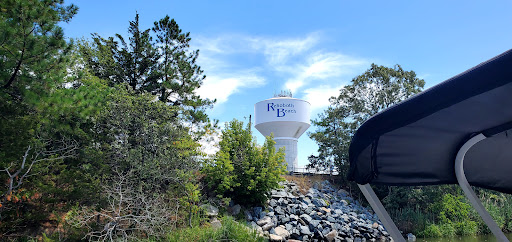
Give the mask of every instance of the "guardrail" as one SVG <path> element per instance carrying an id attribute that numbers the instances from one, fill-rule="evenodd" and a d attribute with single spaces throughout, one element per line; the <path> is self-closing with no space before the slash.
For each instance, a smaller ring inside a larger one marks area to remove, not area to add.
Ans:
<path id="1" fill-rule="evenodd" d="M 293 172 L 290 172 L 291 175 L 338 175 L 338 172 L 335 170 L 319 170 L 314 168 L 298 167 L 296 168 L 295 168 Z"/>

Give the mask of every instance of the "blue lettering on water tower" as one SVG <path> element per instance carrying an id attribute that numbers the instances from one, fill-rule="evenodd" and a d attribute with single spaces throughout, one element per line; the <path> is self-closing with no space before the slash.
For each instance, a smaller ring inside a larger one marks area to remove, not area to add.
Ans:
<path id="1" fill-rule="evenodd" d="M 267 111 L 270 111 L 271 108 L 273 112 L 274 110 L 274 103 L 268 103 L 267 106 L 268 104 L 267 109 Z"/>
<path id="2" fill-rule="evenodd" d="M 280 103 L 276 104 L 272 102 L 273 103 L 267 103 L 267 112 L 274 111 L 276 111 L 276 116 L 279 117 L 285 117 L 286 115 L 286 113 L 296 113 L 296 110 L 292 108 L 294 108 L 294 104 L 288 103 Z M 288 108 L 290 109 L 285 109 Z"/>

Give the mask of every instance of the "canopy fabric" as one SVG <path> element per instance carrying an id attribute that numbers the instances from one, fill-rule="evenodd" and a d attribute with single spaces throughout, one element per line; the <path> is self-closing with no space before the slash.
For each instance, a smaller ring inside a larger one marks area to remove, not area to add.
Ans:
<path id="1" fill-rule="evenodd" d="M 377 114 L 362 124 L 353 137 L 349 151 L 350 169 L 348 178 L 360 184 L 415 185 L 449 184 L 457 183 L 454 167 L 456 155 L 460 147 L 474 135 L 482 133 L 488 138 L 478 143 L 469 150 L 464 161 L 465 174 L 470 184 L 505 192 L 512 193 L 512 131 L 506 131 L 512 128 L 512 49 L 498 56 L 439 84 Z"/>

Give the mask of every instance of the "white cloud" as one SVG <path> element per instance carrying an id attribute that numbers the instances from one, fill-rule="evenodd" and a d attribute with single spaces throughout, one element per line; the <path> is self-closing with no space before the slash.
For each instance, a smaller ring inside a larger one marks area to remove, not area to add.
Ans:
<path id="1" fill-rule="evenodd" d="M 202 36 L 196 37 L 193 41 L 194 48 L 198 48 L 203 53 L 218 55 L 227 55 L 239 53 L 248 53 L 263 54 L 270 65 L 278 65 L 283 64 L 288 61 L 290 57 L 303 53 L 309 50 L 317 44 L 319 40 L 319 36 L 317 33 L 313 33 L 301 38 L 279 38 L 259 37 L 237 34 L 227 34 L 213 38 L 209 38 Z"/>
<path id="2" fill-rule="evenodd" d="M 226 34 L 213 37 L 198 36 L 193 39 L 192 48 L 201 50 L 198 62 L 207 76 L 202 86 L 197 92 L 201 97 L 216 98 L 219 105 L 228 101 L 230 96 L 245 89 L 265 86 L 267 79 L 279 83 L 278 85 L 290 90 L 297 96 L 304 95 L 311 98 L 313 107 L 322 107 L 328 104 L 326 95 L 315 92 L 323 85 L 324 89 L 331 86 L 336 86 L 335 90 L 337 91 L 341 79 L 347 80 L 362 72 L 368 66 L 369 60 L 343 54 L 338 51 L 328 51 L 320 49 L 321 37 L 320 33 L 311 33 L 305 36 L 292 38 L 266 37 L 237 34 Z M 326 100 L 322 102 L 316 101 L 321 95 Z"/>
<path id="3" fill-rule="evenodd" d="M 307 64 L 299 66 L 295 69 L 295 75 L 287 81 L 284 85 L 286 89 L 290 89 L 294 94 L 300 88 L 309 84 L 314 84 L 315 81 L 341 77 L 351 75 L 358 71 L 363 67 L 367 65 L 368 62 L 362 59 L 349 56 L 338 53 L 331 52 L 329 53 L 316 52 L 308 56 L 307 60 Z"/>
<path id="4" fill-rule="evenodd" d="M 319 109 L 323 109 L 330 105 L 329 104 L 329 98 L 333 96 L 337 96 L 339 95 L 339 91 L 344 85 L 343 83 L 342 85 L 336 86 L 323 85 L 318 87 L 311 88 L 304 90 L 305 94 L 303 98 L 311 104 L 311 109 L 314 110 Z"/>
<path id="5" fill-rule="evenodd" d="M 313 47 L 318 42 L 318 38 L 317 34 L 309 34 L 306 38 L 286 39 L 282 40 L 270 39 L 257 39 L 256 44 L 261 46 L 264 50 L 264 54 L 266 57 L 270 65 L 280 65 L 284 64 L 288 61 L 290 57 L 298 55 L 307 51 Z"/>
<path id="6" fill-rule="evenodd" d="M 229 96 L 239 91 L 244 88 L 250 88 L 259 87 L 265 84 L 265 79 L 250 71 L 246 71 L 248 72 L 232 75 L 224 74 L 207 76 L 207 78 L 203 81 L 203 85 L 195 92 L 202 97 L 213 99 L 217 99 L 217 105 L 228 101 Z"/>

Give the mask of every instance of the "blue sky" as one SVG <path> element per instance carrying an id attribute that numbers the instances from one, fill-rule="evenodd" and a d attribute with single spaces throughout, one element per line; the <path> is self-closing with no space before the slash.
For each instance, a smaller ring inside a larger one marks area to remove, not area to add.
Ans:
<path id="1" fill-rule="evenodd" d="M 82 0 L 73 2 L 81 9 L 69 24 L 63 24 L 66 36 L 75 38 L 84 37 L 89 38 L 92 32 L 104 37 L 112 36 L 116 33 L 126 35 L 129 21 L 133 20 L 136 12 L 140 14 L 141 29 L 151 28 L 154 22 L 168 15 L 176 20 L 183 30 L 191 33 L 193 49 L 200 49 L 199 63 L 207 76 L 202 88 L 197 91 L 204 97 L 217 98 L 218 102 L 209 113 L 210 117 L 226 122 L 235 118 L 246 121 L 249 115 L 254 115 L 254 103 L 271 97 L 281 90 L 291 89 L 294 97 L 308 100 L 312 105 L 312 115 L 313 119 L 328 106 L 328 97 L 338 94 L 340 88 L 349 83 L 352 78 L 364 72 L 373 63 L 390 67 L 398 63 L 406 70 L 412 70 L 425 80 L 427 88 L 512 48 L 512 1 L 338 1 L 262 1 L 176 1 Z M 316 153 L 317 145 L 304 134 L 299 140 L 299 166 L 307 165 L 307 156 Z M 257 139 L 261 144 L 264 138 L 258 134 Z M 308 131 L 315 130 L 313 125 Z"/>

